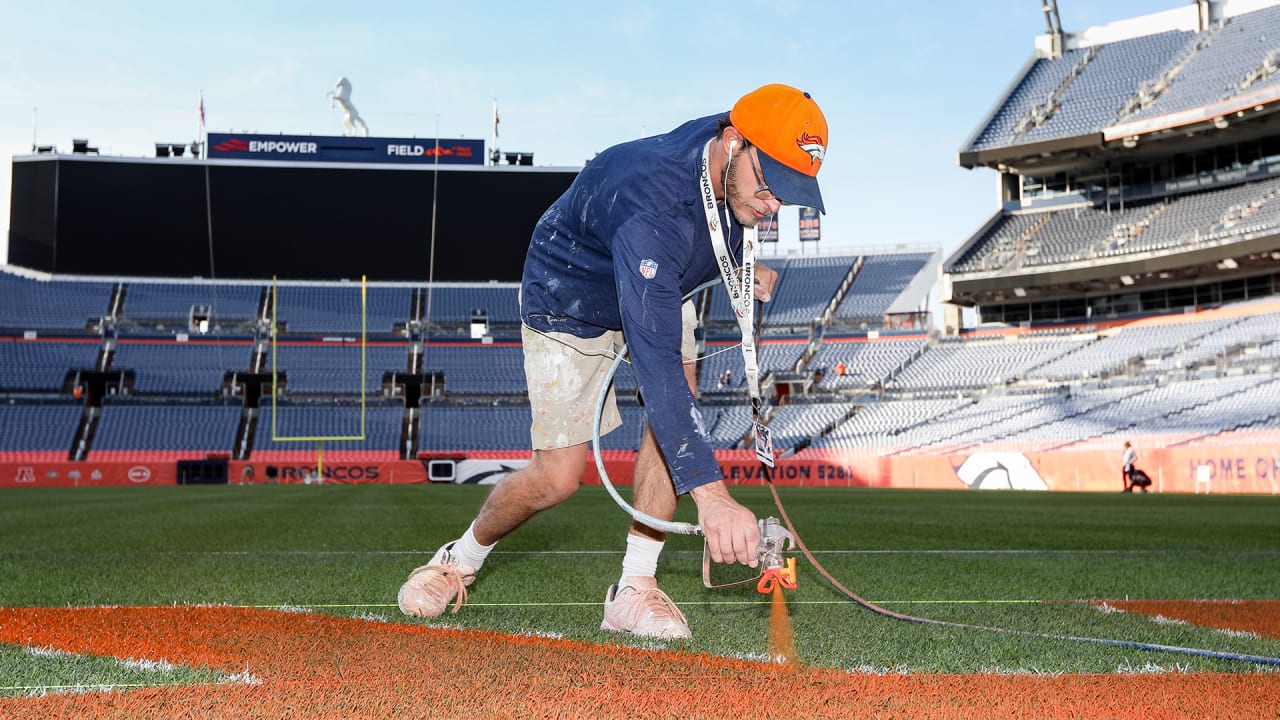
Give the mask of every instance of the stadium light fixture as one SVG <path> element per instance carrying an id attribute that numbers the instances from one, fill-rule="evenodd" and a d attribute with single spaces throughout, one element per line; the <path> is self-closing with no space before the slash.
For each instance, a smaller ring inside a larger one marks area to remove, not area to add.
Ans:
<path id="1" fill-rule="evenodd" d="M 1134 280 L 1132 276 L 1128 275 L 1122 275 L 1119 279 L 1123 285 L 1127 286 L 1131 286 L 1134 284 Z"/>
<path id="2" fill-rule="evenodd" d="M 1229 124 L 1225 116 L 1218 116 L 1213 119 L 1213 126 L 1218 129 L 1222 130 L 1227 128 Z"/>
<path id="3" fill-rule="evenodd" d="M 1232 258 L 1228 257 L 1223 259 L 1218 265 L 1218 269 L 1233 270 L 1238 267 L 1238 263 Z"/>
<path id="4" fill-rule="evenodd" d="M 1019 287 L 1015 287 L 1013 290 L 1015 296 L 1020 297 L 1018 298 L 1026 297 L 1026 289 Z"/>
<path id="5" fill-rule="evenodd" d="M 1131 149 L 1137 146 L 1138 142 L 1138 136 L 1128 136 L 1123 139 L 1122 144 L 1126 149 Z"/>

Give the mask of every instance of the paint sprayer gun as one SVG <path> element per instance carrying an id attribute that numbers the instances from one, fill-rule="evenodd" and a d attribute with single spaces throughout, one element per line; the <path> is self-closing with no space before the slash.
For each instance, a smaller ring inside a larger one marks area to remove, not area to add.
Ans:
<path id="1" fill-rule="evenodd" d="M 758 521 L 761 542 L 758 554 L 762 571 L 756 586 L 759 593 L 770 593 L 776 585 L 789 589 L 796 589 L 796 563 L 794 557 L 783 558 L 784 550 L 794 549 L 794 536 L 772 516 Z"/>
<path id="2" fill-rule="evenodd" d="M 710 589 L 726 588 L 755 582 L 757 591 L 761 593 L 771 593 L 776 585 L 788 589 L 796 589 L 796 565 L 794 557 L 784 558 L 784 551 L 794 548 L 794 536 L 775 518 L 769 517 L 758 520 L 760 544 L 757 550 L 760 574 L 743 580 L 718 584 L 711 582 L 711 562 L 709 549 L 704 544 L 703 573 L 704 586 Z"/>

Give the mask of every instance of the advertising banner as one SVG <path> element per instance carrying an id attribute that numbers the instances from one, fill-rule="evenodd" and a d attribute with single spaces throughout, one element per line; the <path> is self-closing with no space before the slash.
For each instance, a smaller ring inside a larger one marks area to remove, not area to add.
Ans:
<path id="1" fill-rule="evenodd" d="M 779 231 L 777 215 L 771 215 L 761 220 L 757 226 L 758 232 L 758 242 L 763 243 L 775 243 L 779 241 Z"/>
<path id="2" fill-rule="evenodd" d="M 813 241 L 815 242 L 820 240 L 820 219 L 818 211 L 813 208 L 801 207 L 799 210 L 799 239 L 802 241 Z"/>
<path id="3" fill-rule="evenodd" d="M 282 161 L 417 164 L 485 165 L 484 140 L 420 138 L 390 138 L 296 135 L 270 135 L 243 133 L 208 133 L 208 158 L 212 160 L 226 159 Z"/>
<path id="4" fill-rule="evenodd" d="M 0 488 L 11 487 L 87 487 L 110 486 L 153 486 L 177 484 L 176 462 L 171 460 L 157 461 L 140 460 L 133 462 L 77 462 L 62 460 L 39 461 L 35 460 L 22 462 L 0 462 Z"/>

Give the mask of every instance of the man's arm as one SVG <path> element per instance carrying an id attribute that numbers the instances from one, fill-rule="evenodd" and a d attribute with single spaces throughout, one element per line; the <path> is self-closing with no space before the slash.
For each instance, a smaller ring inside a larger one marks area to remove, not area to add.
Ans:
<path id="1" fill-rule="evenodd" d="M 679 273 L 687 264 L 686 249 L 676 242 L 664 242 L 678 231 L 644 216 L 637 216 L 622 227 L 613 245 L 615 279 L 622 327 L 636 380 L 642 395 L 648 420 L 671 474 L 677 494 L 683 494 L 700 485 L 720 480 L 722 475 L 710 444 L 704 419 L 685 377 L 681 352 L 682 304 Z"/>
<path id="2" fill-rule="evenodd" d="M 659 239 L 678 235 L 665 228 L 646 225 L 637 218 L 614 243 L 614 267 L 623 329 L 652 430 L 669 469 L 677 494 L 689 493 L 698 505 L 699 521 L 715 561 L 754 564 L 759 540 L 755 514 L 729 497 L 699 409 L 685 376 L 680 349 L 682 303 L 678 272 L 688 263 L 679 244 L 666 244 Z"/>

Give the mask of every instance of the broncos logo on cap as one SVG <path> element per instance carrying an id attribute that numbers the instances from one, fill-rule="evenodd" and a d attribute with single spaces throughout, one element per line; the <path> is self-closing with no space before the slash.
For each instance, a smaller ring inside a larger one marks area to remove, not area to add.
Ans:
<path id="1" fill-rule="evenodd" d="M 796 141 L 797 146 L 803 151 L 810 155 L 811 162 L 822 162 L 825 154 L 825 144 L 823 140 L 820 136 L 810 134 L 805 131 Z"/>

